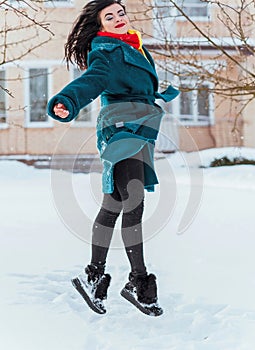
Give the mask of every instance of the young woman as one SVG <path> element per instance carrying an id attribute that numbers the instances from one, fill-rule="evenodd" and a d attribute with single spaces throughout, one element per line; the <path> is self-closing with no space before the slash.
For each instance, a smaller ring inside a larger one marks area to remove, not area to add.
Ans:
<path id="1" fill-rule="evenodd" d="M 155 104 L 155 99 L 160 98 L 167 102 L 178 96 L 178 91 L 171 86 L 161 94 L 157 92 L 158 80 L 152 57 L 143 45 L 140 33 L 132 29 L 124 6 L 120 0 L 94 0 L 86 4 L 76 21 L 65 45 L 65 57 L 68 65 L 73 62 L 81 69 L 87 69 L 83 75 L 66 86 L 48 102 L 48 115 L 61 122 L 70 122 L 78 115 L 79 111 L 101 94 L 101 108 L 97 122 L 97 144 L 103 164 L 102 182 L 104 195 L 102 205 L 93 226 L 91 262 L 82 274 L 72 280 L 74 286 L 93 310 L 101 314 L 106 312 L 103 302 L 106 298 L 111 276 L 105 273 L 106 259 L 116 221 L 122 211 L 122 237 L 131 268 L 128 282 L 121 291 L 121 295 L 146 314 L 156 316 L 161 315 L 163 311 L 157 301 L 156 275 L 147 273 L 143 255 L 142 218 L 144 203 L 144 190 L 153 191 L 154 185 L 158 183 L 153 164 L 153 151 L 163 113 L 161 108 Z"/>

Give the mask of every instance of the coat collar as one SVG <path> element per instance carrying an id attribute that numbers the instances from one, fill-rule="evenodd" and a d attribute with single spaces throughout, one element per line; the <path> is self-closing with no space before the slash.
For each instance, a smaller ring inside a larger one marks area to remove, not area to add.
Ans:
<path id="1" fill-rule="evenodd" d="M 100 49 L 99 50 L 103 49 L 109 52 L 114 51 L 118 46 L 122 49 L 125 62 L 134 66 L 136 66 L 149 72 L 155 79 L 156 87 L 158 87 L 158 79 L 157 74 L 155 69 L 155 65 L 151 55 L 148 51 L 144 46 L 142 47 L 146 55 L 147 59 L 138 51 L 134 48 L 124 42 L 114 38 L 108 37 L 98 37 L 93 38 L 92 45 L 92 50 Z"/>

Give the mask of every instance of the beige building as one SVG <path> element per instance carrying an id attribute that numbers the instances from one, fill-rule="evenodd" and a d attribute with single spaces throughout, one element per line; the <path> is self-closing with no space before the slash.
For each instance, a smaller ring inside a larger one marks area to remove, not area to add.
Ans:
<path id="1" fill-rule="evenodd" d="M 48 99 L 81 73 L 73 66 L 68 72 L 63 61 L 65 40 L 74 20 L 84 4 L 82 0 L 56 0 L 46 2 L 37 13 L 36 20 L 50 23 L 50 29 L 54 36 L 43 28 L 28 27 L 15 33 L 15 42 L 18 44 L 8 51 L 8 63 L 0 65 L 0 84 L 6 91 L 0 90 L 0 155 L 51 155 L 55 153 L 63 155 L 84 154 L 96 154 L 95 126 L 97 114 L 100 105 L 99 98 L 81 112 L 77 120 L 69 124 L 57 123 L 47 116 L 45 110 Z M 197 84 L 194 73 L 190 80 L 175 76 L 164 70 L 164 65 L 171 64 L 171 59 L 164 57 L 165 48 L 161 46 L 161 55 L 158 43 L 162 23 L 166 37 L 169 33 L 175 36 L 183 47 L 183 54 L 188 60 L 190 54 L 194 55 L 195 45 L 200 62 L 208 63 L 212 55 L 217 55 L 217 50 L 201 39 L 182 15 L 173 21 L 162 19 L 160 23 L 156 20 L 146 18 L 149 14 L 155 14 L 155 8 L 140 17 L 141 21 L 133 21 L 134 27 L 145 32 L 144 43 L 151 50 L 158 50 L 155 59 L 158 66 L 159 77 L 162 82 L 167 80 L 183 91 L 172 103 L 163 106 L 167 112 L 162 125 L 162 131 L 157 144 L 158 151 L 170 152 L 176 149 L 188 150 L 227 146 L 244 146 L 255 147 L 254 101 L 238 120 L 238 132 L 232 132 L 238 108 L 234 101 L 214 95 L 210 92 L 211 82 L 205 80 L 200 82 L 203 89 L 192 89 L 193 84 Z M 209 32 L 209 27 L 214 29 L 214 36 L 224 38 L 228 55 L 236 55 L 236 48 L 228 38 L 223 25 L 215 26 L 217 18 L 216 8 L 198 0 L 184 1 L 185 9 L 193 21 L 198 23 Z M 227 77 L 238 80 L 241 72 L 231 68 L 231 62 L 225 59 L 223 63 Z M 1 8 L 0 15 L 10 27 L 17 25 L 17 17 Z M 138 18 L 139 2 L 132 0 L 128 0 L 126 4 L 132 18 Z M 176 10 L 170 7 L 168 0 L 154 0 L 160 7 L 163 14 Z M 29 15 L 34 10 L 27 5 L 21 9 Z M 10 0 L 12 6 L 19 6 L 18 1 Z M 11 31 L 8 35 L 9 42 L 14 42 Z M 140 4 L 140 10 L 144 10 L 144 5 Z M 23 57 L 24 50 L 30 52 Z M 254 61 L 250 60 L 247 64 L 253 65 Z M 1 46 L 5 44 L 2 37 Z M 182 70 L 185 71 L 185 63 Z"/>

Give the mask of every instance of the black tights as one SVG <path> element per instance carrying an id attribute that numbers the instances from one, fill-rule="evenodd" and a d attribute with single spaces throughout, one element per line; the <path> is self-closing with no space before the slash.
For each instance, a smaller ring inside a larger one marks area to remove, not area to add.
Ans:
<path id="1" fill-rule="evenodd" d="M 146 268 L 144 263 L 143 252 L 142 219 L 144 204 L 144 169 L 141 154 L 139 153 L 133 158 L 123 160 L 116 164 L 114 168 L 114 192 L 111 194 L 104 194 L 102 205 L 93 225 L 92 248 L 92 254 L 91 263 L 95 265 L 103 271 L 106 261 L 106 259 L 116 221 L 122 210 L 122 221 L 121 232 L 126 251 L 131 267 L 132 274 L 137 275 L 142 275 L 146 274 Z"/>

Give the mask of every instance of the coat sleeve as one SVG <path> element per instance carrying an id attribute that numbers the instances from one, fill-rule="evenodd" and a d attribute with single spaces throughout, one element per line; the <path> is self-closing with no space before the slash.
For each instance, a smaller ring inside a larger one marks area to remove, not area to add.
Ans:
<path id="1" fill-rule="evenodd" d="M 73 120 L 78 114 L 80 110 L 90 103 L 100 95 L 107 88 L 110 78 L 110 70 L 109 63 L 103 53 L 97 50 L 98 51 L 92 51 L 89 55 L 89 67 L 84 74 L 80 77 L 74 80 L 67 85 L 56 95 L 51 98 L 48 103 L 47 110 L 48 115 L 54 119 L 63 122 L 69 122 Z M 63 103 L 69 112 L 68 117 L 63 119 L 55 115 L 53 111 L 54 106 L 58 103 Z"/>
<path id="2" fill-rule="evenodd" d="M 180 92 L 171 85 L 170 84 L 166 90 L 160 93 L 158 92 L 155 93 L 155 97 L 158 99 L 161 99 L 165 101 L 165 102 L 169 102 L 178 96 Z"/>

